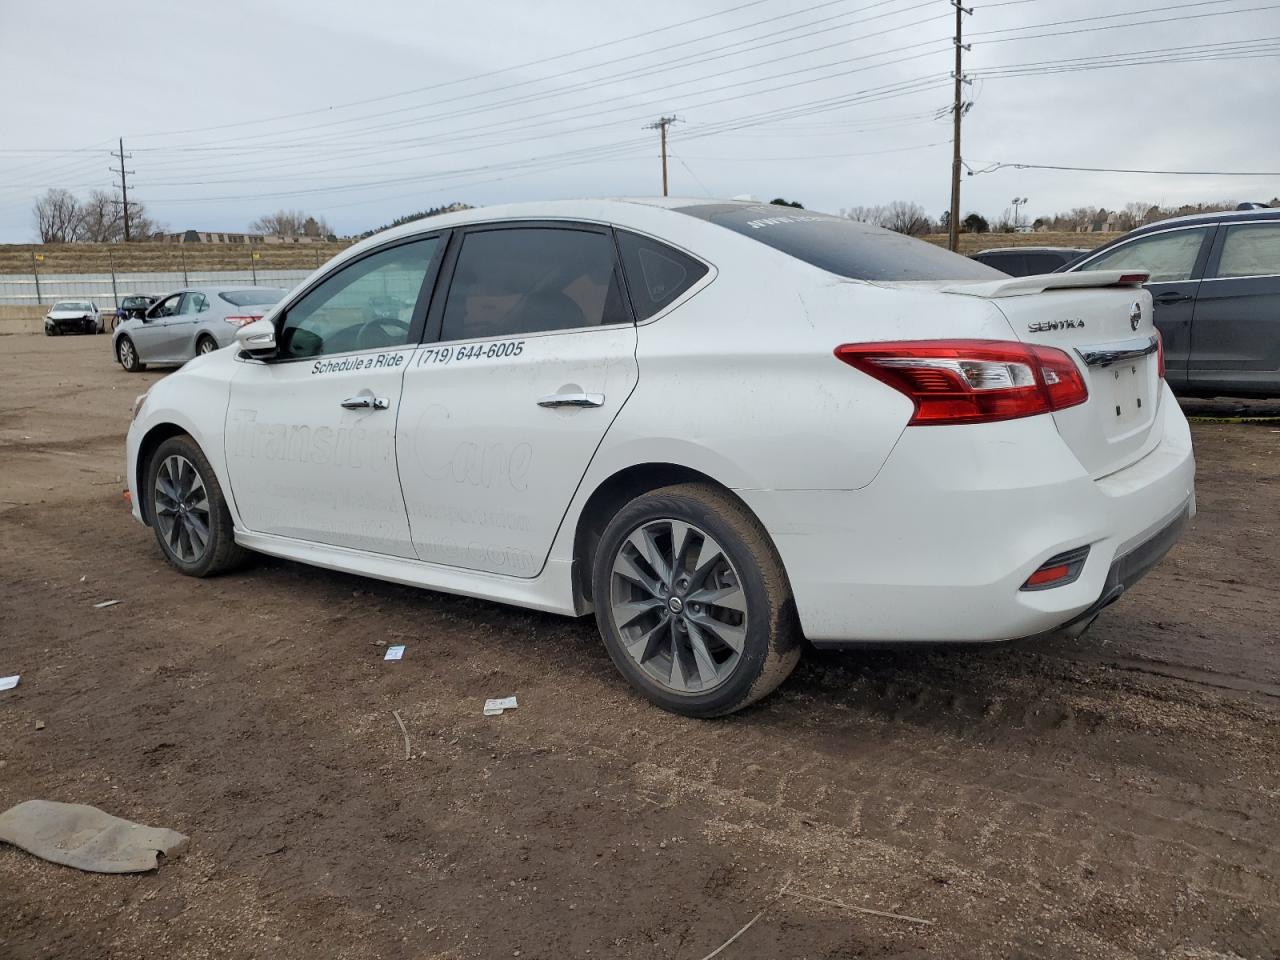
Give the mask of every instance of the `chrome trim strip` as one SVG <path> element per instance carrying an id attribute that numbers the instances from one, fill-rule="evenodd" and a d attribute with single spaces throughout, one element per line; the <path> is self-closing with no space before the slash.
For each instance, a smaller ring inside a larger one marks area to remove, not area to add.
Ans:
<path id="1" fill-rule="evenodd" d="M 1087 366 L 1104 366 L 1136 359 L 1155 353 L 1158 349 L 1158 337 L 1153 336 L 1140 338 L 1103 345 L 1076 347 L 1076 351 Z"/>

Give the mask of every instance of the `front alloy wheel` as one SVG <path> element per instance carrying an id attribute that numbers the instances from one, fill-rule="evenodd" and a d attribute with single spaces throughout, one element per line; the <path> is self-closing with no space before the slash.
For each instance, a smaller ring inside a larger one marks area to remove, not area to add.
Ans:
<path id="1" fill-rule="evenodd" d="M 203 481 L 194 465 L 181 454 L 172 454 L 162 461 L 157 472 L 154 491 L 155 518 L 162 541 L 180 561 L 190 564 L 200 560 L 208 547 L 210 538 L 210 503 Z"/>
<path id="2" fill-rule="evenodd" d="M 118 360 L 124 370 L 131 372 L 136 372 L 142 370 L 143 366 L 139 361 L 136 349 L 130 338 L 126 336 L 120 339 L 117 348 Z"/>
<path id="3" fill-rule="evenodd" d="M 620 509 L 602 532 L 593 560 L 592 594 L 598 627 L 613 662 L 637 690 L 664 709 L 698 718 L 733 713 L 768 694 L 791 673 L 800 654 L 800 631 L 788 579 L 768 534 L 743 503 L 728 491 L 706 482 L 667 486 L 639 496 Z"/>
<path id="4" fill-rule="evenodd" d="M 201 577 L 231 569 L 244 559 L 246 551 L 235 543 L 231 517 L 213 469 L 196 443 L 189 436 L 179 435 L 163 441 L 148 459 L 144 489 L 147 495 L 145 511 L 161 548 L 171 565 L 188 575 Z"/>

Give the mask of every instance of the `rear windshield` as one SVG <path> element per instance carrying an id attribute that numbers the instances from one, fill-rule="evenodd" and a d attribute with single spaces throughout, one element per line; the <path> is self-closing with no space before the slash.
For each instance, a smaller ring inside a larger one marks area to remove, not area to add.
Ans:
<path id="1" fill-rule="evenodd" d="M 268 288 L 256 288 L 243 290 L 221 291 L 218 296 L 226 302 L 238 307 L 252 305 L 273 304 L 279 302 L 284 296 L 286 291 L 282 289 Z"/>
<path id="2" fill-rule="evenodd" d="M 788 212 L 778 206 L 761 204 L 719 203 L 677 208 L 679 212 L 716 224 L 749 237 L 814 266 L 846 278 L 870 281 L 933 281 L 952 280 L 975 281 L 1001 279 L 1004 275 L 975 261 L 926 242 L 871 225 L 835 216 L 807 211 Z"/>

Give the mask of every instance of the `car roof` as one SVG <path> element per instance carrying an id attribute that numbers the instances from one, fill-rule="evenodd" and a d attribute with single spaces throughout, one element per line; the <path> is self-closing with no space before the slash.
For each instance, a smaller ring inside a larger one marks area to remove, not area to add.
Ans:
<path id="1" fill-rule="evenodd" d="M 1246 210 L 1236 210 L 1202 213 L 1169 218 L 1141 226 L 1132 231 L 1127 235 L 1138 235 L 1167 228 L 1172 225 L 1183 225 L 1210 224 L 1225 222 L 1246 222 L 1256 220 L 1262 221 L 1280 219 L 1280 208 L 1271 207 Z"/>

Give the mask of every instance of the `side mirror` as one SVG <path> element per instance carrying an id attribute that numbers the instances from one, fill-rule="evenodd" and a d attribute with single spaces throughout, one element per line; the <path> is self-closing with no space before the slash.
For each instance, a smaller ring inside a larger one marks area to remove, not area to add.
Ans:
<path id="1" fill-rule="evenodd" d="M 276 330 L 273 321 L 260 318 L 242 326 L 236 331 L 236 340 L 239 347 L 244 353 L 253 358 L 263 360 L 274 358 L 277 352 Z"/>

